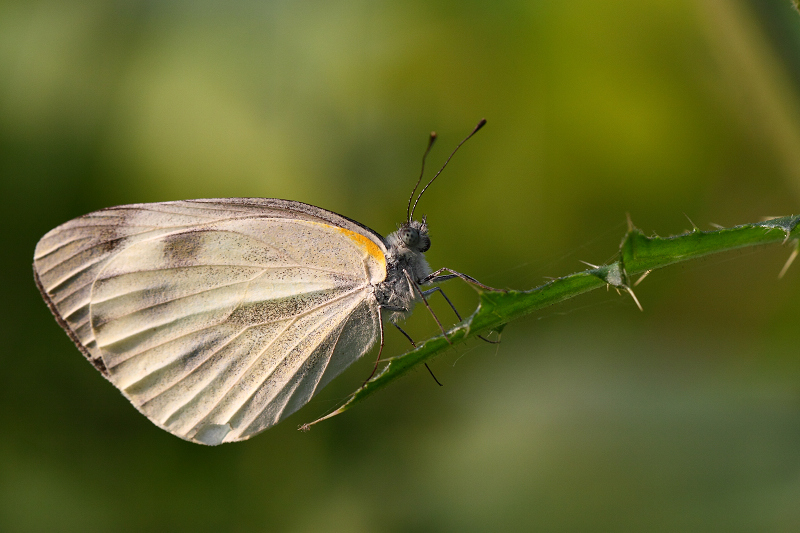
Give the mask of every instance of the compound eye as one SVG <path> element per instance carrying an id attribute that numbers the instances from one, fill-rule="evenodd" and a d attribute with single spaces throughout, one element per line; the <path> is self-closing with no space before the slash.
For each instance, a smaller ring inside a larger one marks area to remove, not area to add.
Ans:
<path id="1" fill-rule="evenodd" d="M 431 242 L 429 237 L 425 236 L 420 239 L 422 240 L 421 241 L 419 247 L 419 251 L 423 253 L 427 252 L 430 248 Z"/>

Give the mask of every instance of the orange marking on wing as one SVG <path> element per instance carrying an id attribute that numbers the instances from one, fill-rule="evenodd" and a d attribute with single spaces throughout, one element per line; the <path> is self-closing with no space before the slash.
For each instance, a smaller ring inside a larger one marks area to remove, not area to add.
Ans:
<path id="1" fill-rule="evenodd" d="M 386 267 L 386 262 L 384 253 L 381 250 L 373 241 L 362 235 L 351 231 L 344 228 L 331 226 L 334 229 L 347 236 L 369 255 L 385 267 Z"/>

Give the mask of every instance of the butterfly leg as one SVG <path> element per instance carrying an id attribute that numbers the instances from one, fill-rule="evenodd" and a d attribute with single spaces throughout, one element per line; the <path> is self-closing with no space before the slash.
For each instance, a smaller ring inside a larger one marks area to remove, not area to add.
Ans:
<path id="1" fill-rule="evenodd" d="M 379 323 L 380 341 L 379 350 L 372 373 L 370 375 L 365 381 L 362 387 L 375 375 L 380 361 L 384 344 L 384 337 L 383 318 L 379 311 Z M 379 309 L 398 312 L 405 312 L 408 310 L 401 307 L 382 305 Z M 406 333 L 406 337 L 410 339 Z M 412 340 L 412 345 L 414 345 Z"/>
<path id="2" fill-rule="evenodd" d="M 432 288 L 422 292 L 426 296 L 430 296 L 435 292 L 439 292 L 447 302 L 457 317 L 459 321 L 463 320 L 459 313 L 441 288 L 437 286 L 437 287 Z M 451 277 L 447 279 L 452 279 Z"/>
<path id="3" fill-rule="evenodd" d="M 372 372 L 368 378 L 367 378 L 362 386 L 366 384 L 375 374 L 380 360 L 382 351 L 384 344 L 384 333 L 382 317 L 379 322 L 380 330 L 380 344 L 378 356 L 376 359 L 375 365 Z M 408 340 L 414 348 L 418 347 L 411 337 L 396 323 L 390 320 L 390 321 Z M 401 312 L 407 311 L 407 309 L 398 307 L 388 306 L 383 306 L 380 308 L 384 309 Z M 423 363 L 435 381 L 439 386 L 443 386 L 433 373 L 427 363 Z"/>
<path id="4" fill-rule="evenodd" d="M 439 292 L 451 307 L 460 322 L 463 320 L 461 316 L 453 304 L 441 288 L 442 287 L 435 287 L 422 292 L 425 296 L 429 296 L 435 292 Z M 499 344 L 499 341 L 493 341 L 486 338 L 480 335 L 477 336 L 477 337 L 487 343 L 492 344 Z M 433 279 L 437 281 L 444 281 L 440 278 L 451 279 L 457 276 L 441 276 Z"/>
<path id="5" fill-rule="evenodd" d="M 415 349 L 417 346 L 415 342 L 412 339 L 398 324 L 393 321 L 392 322 L 392 323 L 408 340 Z"/>
<path id="6" fill-rule="evenodd" d="M 481 283 L 474 278 L 445 267 L 438 270 L 429 275 L 420 281 L 420 284 L 436 283 L 455 278 L 459 278 L 488 291 L 499 292 L 507 292 L 504 290 L 490 287 Z M 449 272 L 449 274 L 441 275 L 442 272 Z"/>
<path id="7" fill-rule="evenodd" d="M 414 348 L 418 347 L 416 344 L 406 332 L 396 323 L 392 321 L 392 324 L 407 338 Z M 436 377 L 429 366 L 426 361 L 424 364 L 426 368 L 429 372 L 432 377 L 439 386 L 443 386 Z"/>
<path id="8" fill-rule="evenodd" d="M 380 361 L 384 345 L 384 335 L 383 320 L 379 313 L 379 330 L 380 336 L 379 351 L 375 363 L 374 367 L 370 375 L 364 382 L 361 387 L 363 387 L 372 379 L 376 372 Z"/>
<path id="9" fill-rule="evenodd" d="M 442 332 L 443 336 L 448 343 L 449 344 L 453 345 L 447 337 L 445 330 L 437 316 L 432 309 L 429 304 L 425 295 L 419 287 L 419 284 L 414 281 L 408 271 L 404 270 L 405 277 L 406 277 L 410 286 L 417 294 L 422 300 L 424 304 L 433 317 Z"/>

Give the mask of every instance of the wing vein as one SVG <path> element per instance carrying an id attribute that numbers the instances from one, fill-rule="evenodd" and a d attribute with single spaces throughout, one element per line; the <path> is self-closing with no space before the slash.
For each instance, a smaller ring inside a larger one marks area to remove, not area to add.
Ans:
<path id="1" fill-rule="evenodd" d="M 300 264 L 293 264 L 277 266 L 267 266 L 256 264 L 223 264 L 203 263 L 205 264 L 188 265 L 159 268 L 153 268 L 145 270 L 139 270 L 123 273 L 130 274 L 156 272 L 166 272 L 190 268 L 213 267 L 248 268 L 252 269 L 255 268 L 261 269 L 260 275 L 271 270 L 294 268 L 306 269 L 340 275 L 348 279 L 352 279 L 359 282 L 359 279 L 349 277 L 338 271 L 311 266 L 307 266 Z M 101 303 L 117 297 L 117 296 L 103 300 L 97 300 L 93 303 Z M 113 276 L 108 278 L 102 278 L 105 280 L 112 279 L 118 276 Z M 80 286 L 85 288 L 85 285 Z"/>
<path id="2" fill-rule="evenodd" d="M 292 325 L 296 323 L 299 317 L 293 317 L 287 324 L 253 359 L 240 375 L 245 376 L 260 359 L 264 354 Z M 241 380 L 240 378 L 229 385 L 227 388 L 209 408 L 204 416 L 199 420 L 201 421 L 216 409 L 222 401 Z M 263 380 L 256 388 L 254 392 L 247 396 L 247 398 L 233 411 L 234 415 L 258 389 L 263 384 Z M 230 416 L 226 422 L 230 423 Z"/>
<path id="3" fill-rule="evenodd" d="M 196 333 L 227 322 L 235 310 L 240 306 L 246 295 L 252 280 L 247 280 L 247 287 L 242 291 L 242 296 L 227 316 L 216 324 L 206 326 L 189 333 L 173 338 L 164 341 L 156 345 L 147 348 L 143 350 L 130 355 L 120 360 L 118 364 L 138 356 L 148 351 L 186 336 L 195 334 Z M 182 317 L 179 317 L 171 322 L 175 322 L 188 317 L 186 316 Z M 117 342 L 130 337 L 131 335 L 118 340 Z M 187 316 L 194 316 L 198 314 L 196 313 L 192 315 Z M 265 272 L 261 272 L 260 276 Z"/>
<path id="4" fill-rule="evenodd" d="M 262 357 L 267 349 L 276 341 L 294 324 L 302 317 L 307 315 L 316 310 L 321 309 L 356 292 L 358 290 L 363 290 L 363 288 L 352 290 L 311 309 L 294 316 L 284 329 L 256 356 L 248 367 L 241 375 L 245 375 Z M 252 391 L 236 408 L 232 410 L 232 415 L 225 421 L 230 424 L 230 419 L 242 408 L 273 374 L 278 365 L 266 376 Z M 215 404 L 207 413 L 211 413 L 238 382 L 238 380 L 230 386 Z M 285 354 L 290 352 L 305 338 L 300 338 L 293 346 L 285 351 L 279 363 L 285 360 Z M 315 326 L 315 330 L 321 322 L 330 319 L 323 317 Z M 249 425 L 251 421 L 247 423 Z"/>
<path id="5" fill-rule="evenodd" d="M 289 383 L 294 379 L 309 357 L 317 351 L 322 343 L 328 339 L 327 335 L 316 341 L 309 349 L 304 352 L 305 357 L 292 371 L 285 383 Z M 258 391 L 263 385 L 277 370 L 279 365 L 277 365 L 272 370 L 259 384 L 241 405 L 239 409 L 249 401 Z M 241 424 L 242 430 L 238 433 L 240 434 L 248 429 L 263 411 L 263 409 L 254 414 Z M 286 406 L 299 385 L 297 382 L 292 388 L 292 390 L 283 404 L 280 409 L 278 420 L 281 419 Z M 312 331 L 316 331 L 320 327 L 327 322 L 331 320 L 331 317 L 323 317 L 315 323 Z M 305 338 L 301 338 L 285 353 L 288 353 L 295 349 Z M 337 326 L 341 335 L 341 327 L 343 320 Z M 335 344 L 331 349 L 331 355 L 335 347 Z M 345 315 L 349 318 L 349 312 Z M 285 361 L 285 356 L 281 361 Z M 328 362 L 331 360 L 329 356 Z"/>
<path id="6" fill-rule="evenodd" d="M 190 205 L 196 201 L 192 200 L 186 200 L 180 203 L 180 207 L 188 209 L 212 211 L 219 211 L 225 213 L 236 213 L 247 214 L 255 218 L 279 218 L 281 217 L 267 216 L 263 216 L 253 212 L 258 208 L 244 209 L 235 209 L 215 207 L 221 204 L 209 202 L 205 203 L 210 207 L 202 207 L 199 205 Z M 201 204 L 203 202 L 197 202 Z"/>
<path id="7" fill-rule="evenodd" d="M 176 337 L 170 338 L 159 343 L 148 347 L 138 352 L 127 354 L 125 358 L 120 358 L 112 365 L 106 365 L 110 370 L 122 363 L 139 356 L 151 350 L 158 348 L 167 344 L 186 337 L 194 335 L 200 332 L 220 325 L 224 320 L 219 323 L 213 323 L 180 335 Z M 189 316 L 195 316 L 193 315 L 188 315 L 175 320 L 176 321 Z M 126 337 L 119 340 L 124 340 Z"/>
<path id="8" fill-rule="evenodd" d="M 59 289 L 60 286 L 67 283 L 71 279 L 76 277 L 90 269 L 94 266 L 103 262 L 107 258 L 101 257 L 94 261 L 85 263 L 78 268 L 71 271 L 52 283 L 48 289 L 47 287 L 47 292 L 50 294 Z M 52 267 L 45 272 L 40 272 L 40 277 L 51 271 Z"/>
<path id="9" fill-rule="evenodd" d="M 149 398 L 141 404 L 143 406 L 171 390 L 196 371 L 203 364 L 248 330 L 249 326 L 243 328 L 223 344 L 215 349 L 206 357 L 193 368 L 178 378 L 170 386 Z M 167 421 L 172 415 L 183 407 L 202 392 L 203 388 L 201 388 L 200 392 L 185 402 L 179 405 L 167 415 L 162 418 Z M 160 370 L 162 367 L 155 370 Z M 145 379 L 147 375 L 142 378 Z"/>
<path id="10" fill-rule="evenodd" d="M 90 285 L 94 283 L 95 279 L 92 279 L 86 283 L 82 284 L 72 291 L 68 293 L 62 295 L 60 294 L 58 299 L 53 300 L 58 306 L 62 303 L 67 299 L 71 297 L 85 288 Z M 88 300 L 87 302 L 80 306 L 81 307 L 89 304 Z"/>
<path id="11" fill-rule="evenodd" d="M 260 272 L 251 278 L 235 282 L 220 285 L 172 298 L 152 304 L 148 306 L 137 309 L 121 315 L 113 317 L 113 321 L 123 319 L 137 313 L 166 304 L 178 301 L 182 299 L 203 294 L 212 291 L 245 283 L 248 285 L 243 292 L 245 293 L 249 287 L 250 283 L 265 274 L 268 269 L 265 269 Z M 91 302 L 94 304 L 107 302 L 119 297 L 128 295 L 139 291 L 133 291 L 120 295 L 114 296 L 105 300 L 99 300 Z M 241 300 L 237 306 L 241 305 Z"/>
<path id="12" fill-rule="evenodd" d="M 317 392 L 317 388 L 322 379 L 322 377 L 330 364 L 332 359 L 332 355 L 341 339 L 341 336 L 344 331 L 344 326 L 346 322 L 350 317 L 348 312 L 348 317 L 342 324 L 336 336 L 336 340 L 332 346 L 331 351 L 331 356 L 326 359 L 324 367 L 319 374 L 310 397 L 313 397 Z M 350 308 L 350 312 L 352 312 L 352 309 L 357 306 L 359 302 L 357 302 Z"/>
<path id="13" fill-rule="evenodd" d="M 69 245 L 79 241 L 86 240 L 90 240 L 93 238 L 90 236 L 80 236 L 68 241 L 60 243 L 53 248 L 48 251 L 36 256 L 34 259 L 37 261 L 40 261 L 55 253 Z"/>
<path id="14" fill-rule="evenodd" d="M 71 225 L 67 223 L 53 229 L 47 236 L 59 234 L 69 230 L 82 229 L 93 230 L 103 228 L 118 228 L 121 226 L 128 228 L 144 228 L 155 229 L 163 227 L 174 227 L 172 226 L 144 225 L 144 224 L 122 224 L 116 223 L 103 224 Z M 112 218 L 110 217 L 91 217 L 94 218 Z M 89 217 L 89 215 L 85 215 L 83 218 Z"/>

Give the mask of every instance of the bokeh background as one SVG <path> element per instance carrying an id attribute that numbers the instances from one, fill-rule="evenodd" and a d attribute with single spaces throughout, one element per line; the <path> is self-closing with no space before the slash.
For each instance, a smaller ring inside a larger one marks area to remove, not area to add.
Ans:
<path id="1" fill-rule="evenodd" d="M 289 420 L 245 443 L 209 448 L 183 442 L 151 424 L 90 366 L 54 321 L 34 286 L 30 265 L 36 240 L 55 225 L 91 211 L 118 204 L 210 197 L 261 196 L 300 200 L 345 214 L 387 235 L 402 220 L 429 130 L 440 134 L 428 168 L 436 167 L 483 116 L 489 124 L 464 147 L 419 205 L 432 227 L 431 263 L 468 273 L 491 285 L 523 289 L 613 258 L 625 229 L 626 211 L 643 231 L 666 236 L 697 226 L 734 225 L 797 212 L 800 195 L 800 18 L 788 0 L 438 1 L 85 1 L 0 4 L 0 168 L 2 263 L 0 379 L 0 531 L 581 531 L 797 531 L 800 526 L 800 268 L 776 278 L 791 250 L 775 246 L 737 252 L 657 271 L 636 290 L 645 310 L 639 313 L 629 297 L 599 290 L 508 326 L 498 347 L 476 342 L 455 348 L 430 364 L 445 387 L 437 387 L 424 368 L 345 414 L 302 433 L 295 428 L 332 409 L 370 373 L 372 355 L 362 360 Z M 472 288 L 453 280 L 445 288 L 464 313 L 478 301 Z M 437 332 L 429 315 L 419 309 L 406 328 L 418 340 Z M 389 330 L 387 355 L 405 352 L 407 341 Z"/>

